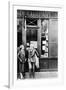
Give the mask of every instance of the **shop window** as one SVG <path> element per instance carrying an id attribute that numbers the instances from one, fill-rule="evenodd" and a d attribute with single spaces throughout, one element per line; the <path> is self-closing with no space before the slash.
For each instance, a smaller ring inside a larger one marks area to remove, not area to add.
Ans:
<path id="1" fill-rule="evenodd" d="M 49 22 L 49 57 L 57 57 L 58 55 L 58 20 L 56 19 L 50 19 Z"/>
<path id="2" fill-rule="evenodd" d="M 48 20 L 42 20 L 41 25 L 41 30 L 42 28 L 41 33 L 41 56 L 46 57 L 51 57 L 49 58 L 53 57 L 57 57 L 58 55 L 58 20 L 56 19 L 50 19 Z M 49 34 L 48 32 L 49 30 Z"/>
<path id="3" fill-rule="evenodd" d="M 44 57 L 48 57 L 48 20 L 42 20 L 41 25 L 41 56 Z"/>

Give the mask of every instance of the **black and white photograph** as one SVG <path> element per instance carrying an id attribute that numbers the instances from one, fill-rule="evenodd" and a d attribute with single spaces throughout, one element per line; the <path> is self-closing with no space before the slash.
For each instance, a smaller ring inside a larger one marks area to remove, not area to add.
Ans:
<path id="1" fill-rule="evenodd" d="M 56 11 L 50 11 L 52 10 L 48 11 L 32 10 L 27 10 L 17 9 L 17 77 L 18 81 L 20 78 L 20 80 L 27 79 L 38 79 L 53 78 L 57 78 L 58 76 L 58 12 Z"/>
<path id="2" fill-rule="evenodd" d="M 0 90 L 66 90 L 65 87 L 66 89 L 66 52 L 66 4 L 65 2 L 66 0 L 0 0 L 0 7 L 1 11 L 0 16 L 0 41 L 1 39 L 0 46 Z"/>
<path id="3" fill-rule="evenodd" d="M 9 86 L 12 87 L 12 86 L 17 87 L 35 87 L 33 86 L 41 87 L 47 85 L 47 86 L 57 85 L 61 84 L 63 81 L 63 10 L 61 6 L 49 5 L 36 5 L 26 4 L 26 5 L 21 3 L 15 2 L 14 3 L 10 3 L 10 21 L 10 25 L 9 30 L 10 28 L 9 39 L 9 49 L 10 47 L 9 56 L 10 54 L 9 61 Z"/>

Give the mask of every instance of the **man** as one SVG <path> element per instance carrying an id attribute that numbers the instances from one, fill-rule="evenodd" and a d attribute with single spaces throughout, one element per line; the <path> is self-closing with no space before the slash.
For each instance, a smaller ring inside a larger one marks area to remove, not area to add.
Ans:
<path id="1" fill-rule="evenodd" d="M 22 44 L 20 47 L 20 50 L 18 54 L 19 64 L 19 70 L 21 78 L 21 79 L 24 78 L 25 78 L 25 71 L 24 67 L 25 63 L 25 53 L 24 46 Z"/>
<path id="2" fill-rule="evenodd" d="M 31 77 L 32 74 L 34 79 L 35 76 L 35 63 L 36 61 L 35 54 L 39 55 L 38 54 L 38 53 L 32 44 L 31 44 L 29 49 L 28 52 L 28 59 L 29 71 L 29 76 Z"/>

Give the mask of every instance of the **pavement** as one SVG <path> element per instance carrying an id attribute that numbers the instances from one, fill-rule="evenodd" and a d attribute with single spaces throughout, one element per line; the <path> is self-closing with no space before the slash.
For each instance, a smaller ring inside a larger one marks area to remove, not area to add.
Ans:
<path id="1" fill-rule="evenodd" d="M 52 72 L 46 71 L 48 72 L 35 72 L 35 78 L 34 76 L 35 79 L 48 78 L 56 78 L 58 76 L 58 72 L 56 71 Z M 33 79 L 33 77 L 30 78 L 29 75 L 28 71 L 27 73 L 26 71 L 25 78 L 26 79 Z"/>

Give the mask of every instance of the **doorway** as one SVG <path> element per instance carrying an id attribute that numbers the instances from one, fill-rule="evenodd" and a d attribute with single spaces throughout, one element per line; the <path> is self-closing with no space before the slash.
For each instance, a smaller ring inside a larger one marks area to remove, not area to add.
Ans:
<path id="1" fill-rule="evenodd" d="M 32 26 L 28 26 L 26 32 L 26 50 L 28 50 L 28 49 L 30 46 L 30 44 L 33 44 L 35 49 L 38 51 L 37 44 L 38 35 L 37 37 L 38 31 L 39 30 L 35 27 L 31 25 Z M 27 60 L 25 64 L 25 70 L 27 73 L 29 69 L 28 68 L 28 61 L 29 60 Z M 36 71 L 37 71 L 36 67 L 35 70 Z M 27 59 L 28 59 L 28 55 L 27 57 Z M 27 53 L 28 51 L 25 52 Z M 25 54 L 27 55 L 29 54 Z"/>
<path id="2" fill-rule="evenodd" d="M 27 46 L 30 46 L 30 44 L 34 44 L 34 48 L 38 49 L 37 48 L 37 29 L 33 28 L 35 27 L 30 28 L 31 27 L 27 28 L 26 35 L 26 40 Z"/>

